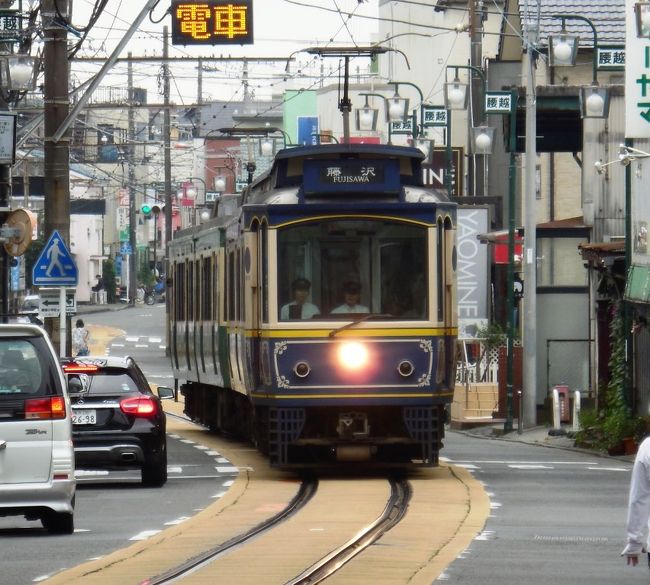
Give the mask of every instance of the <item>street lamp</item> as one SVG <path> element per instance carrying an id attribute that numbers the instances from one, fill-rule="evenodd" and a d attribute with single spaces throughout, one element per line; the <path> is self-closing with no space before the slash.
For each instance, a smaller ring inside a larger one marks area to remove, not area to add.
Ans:
<path id="1" fill-rule="evenodd" d="M 398 85 L 407 85 L 414 88 L 418 92 L 420 99 L 420 125 L 418 130 L 417 120 L 415 114 L 415 109 L 414 111 L 413 138 L 416 139 L 419 134 L 424 134 L 424 97 L 422 92 L 420 88 L 416 85 L 410 82 L 396 81 L 390 81 L 387 83 L 395 85 L 395 94 L 398 95 Z M 406 106 L 408 108 L 408 101 Z"/>
<path id="2" fill-rule="evenodd" d="M 551 17 L 562 20 L 562 31 L 557 35 L 549 35 L 549 66 L 571 66 L 575 65 L 579 42 L 579 36 L 568 34 L 565 24 L 567 20 L 578 20 L 586 23 L 591 29 L 593 36 L 592 85 L 580 87 L 580 109 L 582 118 L 607 118 L 609 113 L 609 92 L 607 88 L 599 86 L 597 78 L 598 54 L 598 38 L 596 29 L 591 20 L 582 16 L 566 14 L 556 14 Z"/>
<path id="3" fill-rule="evenodd" d="M 377 126 L 378 114 L 378 109 L 370 107 L 368 99 L 369 94 L 363 94 L 365 97 L 365 103 L 363 107 L 355 110 L 355 117 L 357 130 L 364 131 L 375 131 Z M 379 95 L 378 93 L 373 95 Z"/>
<path id="4" fill-rule="evenodd" d="M 379 93 L 360 93 L 359 95 L 366 98 L 364 107 L 356 112 L 357 130 L 361 131 L 366 130 L 376 130 L 377 119 L 378 115 L 378 110 L 369 106 L 368 97 L 378 97 L 385 101 L 385 112 L 388 131 L 387 144 L 392 145 L 391 122 L 402 119 L 403 112 L 397 112 L 397 108 L 393 108 L 393 114 L 396 116 L 394 120 L 390 118 L 390 109 L 388 105 L 389 98 Z"/>
<path id="5" fill-rule="evenodd" d="M 634 5 L 636 24 L 637 38 L 645 38 L 650 37 L 650 2 L 636 2 Z"/>
<path id="6" fill-rule="evenodd" d="M 471 137 L 471 152 L 475 155 L 491 155 L 493 142 L 494 128 L 487 126 L 484 99 L 487 89 L 487 80 L 483 71 L 479 68 L 469 65 L 453 65 L 447 67 L 446 71 L 451 68 L 455 69 L 453 81 L 444 83 L 445 99 L 445 105 L 448 110 L 462 110 L 469 107 L 469 84 L 460 81 L 458 69 L 465 69 L 479 76 L 482 86 L 483 99 L 479 105 L 479 126 L 471 125 L 469 133 Z M 483 190 L 483 195 L 487 194 L 487 163 L 482 160 Z M 451 172 L 451 149 L 447 148 L 448 159 L 447 164 Z M 448 145 L 451 140 L 450 130 L 451 124 L 451 116 L 449 113 L 448 138 Z M 470 171 L 470 180 L 473 180 L 473 173 Z"/>
<path id="7" fill-rule="evenodd" d="M 1 69 L 0 78 L 0 83 L 4 88 L 15 91 L 27 91 L 35 88 L 38 69 L 38 59 L 29 55 L 19 54 L 13 54 L 2 56 L 0 65 Z"/>

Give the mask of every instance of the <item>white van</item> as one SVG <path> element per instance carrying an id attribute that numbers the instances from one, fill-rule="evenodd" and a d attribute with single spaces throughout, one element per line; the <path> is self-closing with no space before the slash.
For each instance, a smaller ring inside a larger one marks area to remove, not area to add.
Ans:
<path id="1" fill-rule="evenodd" d="M 0 324 L 0 516 L 23 515 L 29 520 L 40 520 L 49 533 L 70 534 L 74 531 L 74 499 L 76 485 L 74 475 L 74 454 L 71 436 L 71 409 L 63 373 L 55 351 L 46 332 L 38 326 L 25 324 Z"/>

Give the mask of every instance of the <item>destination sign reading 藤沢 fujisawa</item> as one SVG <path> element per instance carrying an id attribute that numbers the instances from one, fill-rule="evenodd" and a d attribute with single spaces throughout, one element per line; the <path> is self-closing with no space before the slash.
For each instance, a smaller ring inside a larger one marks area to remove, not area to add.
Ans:
<path id="1" fill-rule="evenodd" d="M 383 169 L 372 165 L 351 166 L 347 165 L 330 165 L 321 169 L 320 174 L 320 178 L 322 183 L 343 184 L 371 184 L 382 183 L 384 176 Z"/>
<path id="2" fill-rule="evenodd" d="M 399 168 L 396 160 L 372 160 L 367 159 L 358 161 L 318 160 L 304 161 L 304 189 L 306 194 L 311 194 L 333 192 L 356 192 L 395 193 L 399 188 Z"/>

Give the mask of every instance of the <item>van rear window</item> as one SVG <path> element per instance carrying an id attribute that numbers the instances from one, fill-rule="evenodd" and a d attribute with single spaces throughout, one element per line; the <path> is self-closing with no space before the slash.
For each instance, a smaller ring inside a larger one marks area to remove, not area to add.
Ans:
<path id="1" fill-rule="evenodd" d="M 17 394 L 38 395 L 44 392 L 44 373 L 37 349 L 33 343 L 37 339 L 0 339 L 0 401 L 5 397 L 11 397 Z"/>

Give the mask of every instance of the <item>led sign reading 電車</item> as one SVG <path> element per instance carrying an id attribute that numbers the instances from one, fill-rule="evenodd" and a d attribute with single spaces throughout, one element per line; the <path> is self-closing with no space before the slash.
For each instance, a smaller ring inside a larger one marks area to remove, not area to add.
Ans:
<path id="1" fill-rule="evenodd" d="M 252 0 L 238 0 L 234 1 L 214 0 L 172 0 L 171 12 L 172 16 L 172 45 L 184 45 L 253 44 L 253 21 Z"/>

